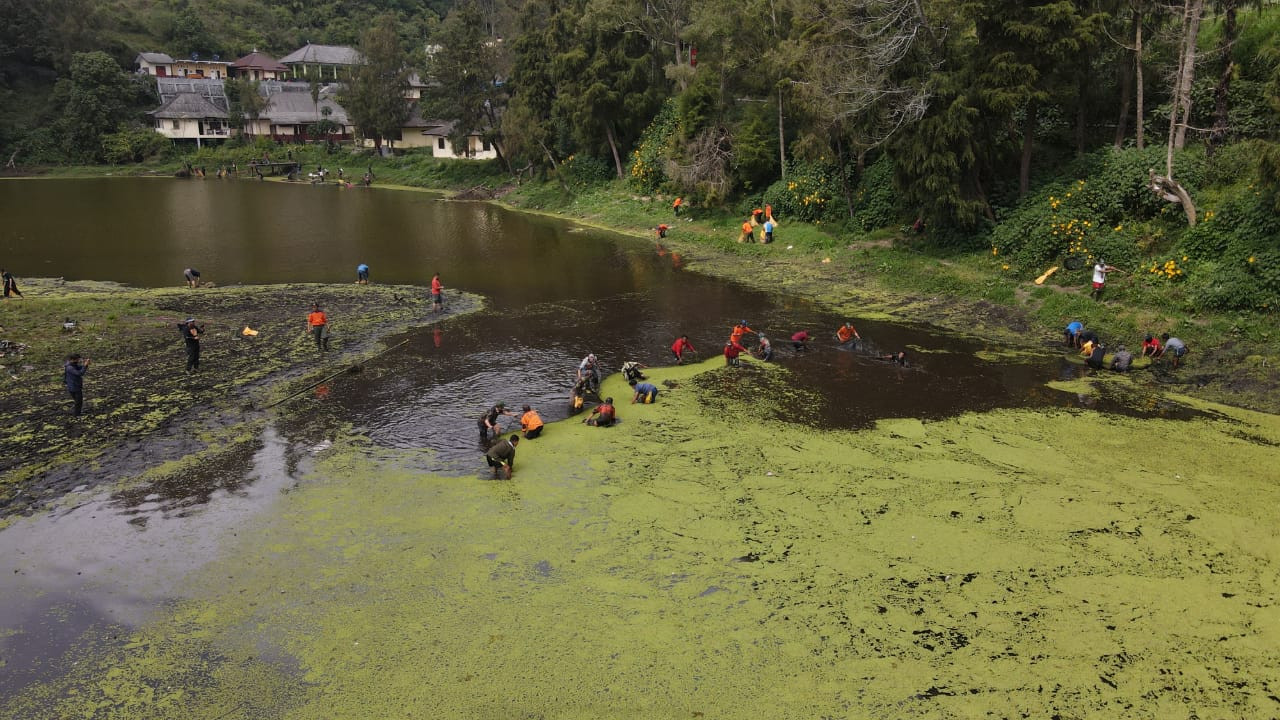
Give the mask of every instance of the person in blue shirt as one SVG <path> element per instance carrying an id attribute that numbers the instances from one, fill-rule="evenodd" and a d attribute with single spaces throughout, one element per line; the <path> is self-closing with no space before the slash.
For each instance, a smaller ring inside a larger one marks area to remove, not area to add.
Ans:
<path id="1" fill-rule="evenodd" d="M 362 263 L 357 266 L 357 284 L 368 284 L 369 278 L 369 265 Z"/>
<path id="2" fill-rule="evenodd" d="M 659 388 L 651 383 L 645 382 L 637 383 L 633 381 L 631 385 L 634 391 L 634 394 L 631 403 L 641 402 L 647 404 L 655 402 L 659 392 Z"/>
<path id="3" fill-rule="evenodd" d="M 64 379 L 65 385 L 74 402 L 73 415 L 78 416 L 82 415 L 83 401 L 83 377 L 87 370 L 90 360 L 77 354 L 72 354 L 67 356 L 64 366 Z"/>
<path id="4" fill-rule="evenodd" d="M 766 244 L 771 243 L 773 240 L 774 224 L 772 219 L 767 219 L 763 226 L 764 230 L 763 242 Z"/>
<path id="5" fill-rule="evenodd" d="M 1081 346 L 1080 336 L 1084 329 L 1083 324 L 1078 321 L 1074 321 L 1066 326 L 1064 333 L 1064 341 L 1066 345 L 1077 347 Z"/>

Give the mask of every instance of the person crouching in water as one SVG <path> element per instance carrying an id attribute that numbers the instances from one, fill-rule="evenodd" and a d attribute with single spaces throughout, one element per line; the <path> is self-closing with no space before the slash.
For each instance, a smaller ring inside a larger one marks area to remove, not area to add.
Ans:
<path id="1" fill-rule="evenodd" d="M 590 417 L 584 420 L 586 424 L 599 427 L 608 427 L 615 423 L 617 419 L 612 397 L 607 397 L 603 403 L 593 408 Z"/>
<path id="2" fill-rule="evenodd" d="M 1111 362 L 1110 369 L 1119 372 L 1126 372 L 1130 370 L 1133 359 L 1132 353 L 1128 351 L 1125 345 L 1120 345 Z"/>
<path id="3" fill-rule="evenodd" d="M 758 346 L 755 352 L 755 356 L 762 361 L 771 361 L 773 358 L 773 349 L 770 341 L 765 335 L 758 335 Z"/>
<path id="4" fill-rule="evenodd" d="M 539 414 L 528 405 L 523 405 L 523 413 L 520 420 L 525 439 L 532 439 L 536 438 L 541 434 L 543 426 L 543 422 Z"/>
<path id="5" fill-rule="evenodd" d="M 520 440 L 519 435 L 513 434 L 508 439 L 499 441 L 486 451 L 485 455 L 486 461 L 493 472 L 493 479 L 500 479 L 500 473 L 505 473 L 505 479 L 512 479 L 514 460 L 517 446 Z"/>
<path id="6" fill-rule="evenodd" d="M 501 415 L 513 416 L 515 414 L 505 409 L 505 403 L 499 402 L 494 405 L 481 416 L 477 422 L 481 445 L 487 445 L 490 440 L 490 436 L 497 437 L 500 432 L 498 421 Z"/>

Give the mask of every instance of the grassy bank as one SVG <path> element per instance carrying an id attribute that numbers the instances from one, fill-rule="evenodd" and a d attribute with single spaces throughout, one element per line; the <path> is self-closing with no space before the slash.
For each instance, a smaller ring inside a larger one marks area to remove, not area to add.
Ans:
<path id="1" fill-rule="evenodd" d="M 135 289 L 104 283 L 39 280 L 24 282 L 24 298 L 2 301 L 0 339 L 7 341 L 0 363 L 0 407 L 7 407 L 7 431 L 0 439 L 0 510 L 16 511 L 62 494 L 71 487 L 122 476 L 243 440 L 243 423 L 261 417 L 260 410 L 317 380 L 381 349 L 380 339 L 391 333 L 480 307 L 478 298 L 462 295 L 444 316 L 432 316 L 429 300 L 420 288 L 376 285 L 292 285 L 249 287 Z M 63 358 L 73 352 L 92 358 L 85 380 L 86 413 L 77 419 L 69 414 L 70 400 L 62 382 Z M 185 354 L 176 323 L 192 316 L 205 328 L 199 373 L 185 373 Z M 320 353 L 304 329 L 311 302 L 319 302 L 331 318 L 331 352 Z M 144 441 L 164 429 L 169 451 L 143 450 Z M 247 326 L 260 333 L 248 338 L 240 332 Z"/>

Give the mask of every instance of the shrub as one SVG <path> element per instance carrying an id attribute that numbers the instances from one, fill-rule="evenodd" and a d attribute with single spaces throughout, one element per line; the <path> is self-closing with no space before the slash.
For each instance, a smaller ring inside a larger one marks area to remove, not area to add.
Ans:
<path id="1" fill-rule="evenodd" d="M 667 179 L 663 171 L 670 141 L 677 128 L 677 121 L 674 100 L 668 100 L 642 134 L 639 143 L 633 152 L 629 179 L 632 187 L 641 192 L 652 192 L 658 189 Z"/>
<path id="2" fill-rule="evenodd" d="M 788 161 L 786 179 L 778 181 L 767 188 L 763 196 L 764 203 L 774 206 L 775 217 L 810 222 L 820 220 L 829 208 L 832 197 L 838 191 L 839 185 L 835 180 L 837 168 L 823 162 L 811 163 Z"/>
<path id="3" fill-rule="evenodd" d="M 137 163 L 163 154 L 172 149 L 172 143 L 169 139 L 152 129 L 139 126 L 120 130 L 115 133 L 104 135 L 102 140 L 105 161 L 113 164 Z"/>
<path id="4" fill-rule="evenodd" d="M 893 164 L 887 155 L 883 155 L 874 162 L 865 168 L 854 192 L 852 226 L 865 231 L 892 225 L 898 217 L 898 198 L 893 181 Z"/>

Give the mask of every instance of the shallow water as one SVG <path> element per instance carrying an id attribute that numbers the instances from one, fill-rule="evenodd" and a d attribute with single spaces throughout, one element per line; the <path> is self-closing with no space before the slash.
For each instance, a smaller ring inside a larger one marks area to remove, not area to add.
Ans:
<path id="1" fill-rule="evenodd" d="M 0 254 L 19 277 L 36 275 L 120 281 L 141 286 L 177 285 L 188 265 L 216 283 L 349 282 L 359 261 L 371 264 L 374 281 L 425 284 L 439 271 L 448 290 L 464 289 L 487 297 L 486 311 L 406 333 L 404 346 L 281 408 L 279 421 L 261 437 L 252 458 L 232 458 L 184 477 L 66 503 L 58 512 L 19 521 L 0 533 L 0 575 L 15 579 L 0 590 L 0 628 L 22 629 L 0 641 L 6 664 L 0 671 L 0 694 L 55 673 L 45 662 L 78 641 L 86 628 L 134 627 L 164 602 L 183 596 L 181 580 L 217 554 L 236 530 L 265 512 L 294 478 L 292 462 L 353 429 L 382 451 L 413 451 L 414 469 L 454 474 L 474 472 L 478 456 L 475 420 L 489 403 L 532 404 L 550 421 L 565 417 L 572 373 L 582 355 L 594 351 L 610 373 L 628 359 L 659 366 L 669 362 L 668 346 L 678 334 L 687 332 L 704 357 L 718 354 L 731 325 L 742 318 L 773 339 L 778 363 L 789 371 L 786 384 L 762 382 L 758 367 L 708 378 L 706 402 L 723 404 L 744 429 L 777 419 L 813 431 L 864 428 L 882 418 L 940 419 L 998 408 L 1074 407 L 1135 412 L 1123 398 L 1051 390 L 1046 381 L 1087 372 L 1062 362 L 1056 348 L 1047 347 L 1042 358 L 985 361 L 980 354 L 1002 349 L 920 327 L 853 319 L 869 346 L 865 353 L 839 351 L 828 337 L 841 320 L 808 303 L 751 290 L 679 269 L 680 262 L 651 243 L 518 214 L 483 204 L 446 202 L 426 193 L 365 191 L 241 181 L 142 179 L 0 182 Z M 801 328 L 815 335 L 812 351 L 796 354 L 786 338 Z M 1188 417 L 1194 412 L 1165 402 L 1140 412 L 1156 417 Z M 912 363 L 906 370 L 872 358 L 875 353 L 908 350 Z"/>

